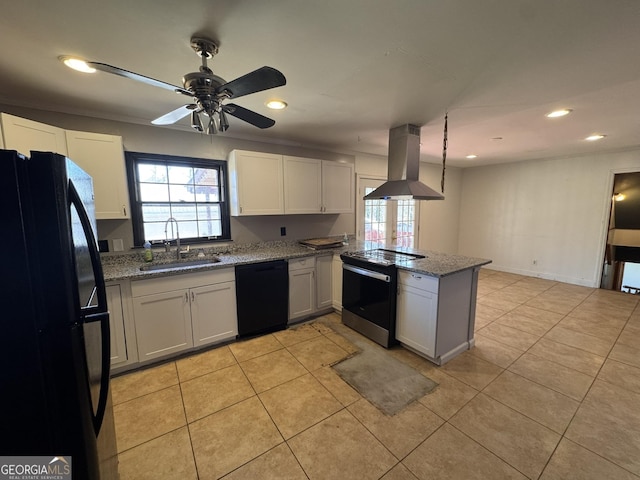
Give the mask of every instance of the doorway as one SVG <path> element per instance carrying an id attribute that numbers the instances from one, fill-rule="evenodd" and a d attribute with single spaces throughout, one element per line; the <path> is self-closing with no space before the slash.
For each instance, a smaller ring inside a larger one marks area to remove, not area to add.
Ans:
<path id="1" fill-rule="evenodd" d="M 640 294 L 640 172 L 626 172 L 614 174 L 611 196 L 609 222 L 600 288 L 636 294 Z"/>
<path id="2" fill-rule="evenodd" d="M 386 248 L 399 247 L 416 248 L 418 244 L 418 234 L 419 202 L 412 200 L 359 200 L 357 204 L 357 239 L 367 242 L 367 248 Z M 383 184 L 386 179 L 367 177 L 359 177 L 358 182 L 358 198 L 360 199 Z"/>

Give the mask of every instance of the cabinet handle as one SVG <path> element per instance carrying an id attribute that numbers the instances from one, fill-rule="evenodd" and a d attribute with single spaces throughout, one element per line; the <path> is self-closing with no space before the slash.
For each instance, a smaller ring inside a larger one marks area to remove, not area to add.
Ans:
<path id="1" fill-rule="evenodd" d="M 126 206 L 123 205 L 123 216 L 127 217 L 125 216 L 127 216 Z"/>
<path id="2" fill-rule="evenodd" d="M 191 295 L 191 301 L 194 302 L 195 302 L 195 294 L 192 290 Z"/>
<path id="3" fill-rule="evenodd" d="M 188 303 L 189 301 L 188 292 L 185 292 L 185 303 Z"/>
<path id="4" fill-rule="evenodd" d="M 412 277 L 417 280 L 421 280 L 423 277 L 418 275 L 412 274 Z"/>
<path id="5" fill-rule="evenodd" d="M 243 207 L 241 205 L 239 208 L 240 213 L 244 212 L 243 211 Z"/>

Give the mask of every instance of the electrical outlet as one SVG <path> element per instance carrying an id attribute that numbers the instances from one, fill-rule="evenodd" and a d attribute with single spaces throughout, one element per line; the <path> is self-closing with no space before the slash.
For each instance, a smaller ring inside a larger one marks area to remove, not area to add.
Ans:
<path id="1" fill-rule="evenodd" d="M 282 236 L 286 236 L 286 227 L 281 227 L 280 230 L 280 235 Z"/>
<path id="2" fill-rule="evenodd" d="M 113 239 L 113 251 L 123 251 L 124 249 L 123 243 L 123 239 Z"/>

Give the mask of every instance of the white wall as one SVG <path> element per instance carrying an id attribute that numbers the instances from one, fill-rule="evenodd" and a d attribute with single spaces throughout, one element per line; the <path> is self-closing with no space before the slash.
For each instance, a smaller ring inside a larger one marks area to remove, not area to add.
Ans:
<path id="1" fill-rule="evenodd" d="M 535 161 L 465 169 L 462 173 L 462 192 L 460 212 L 460 228 L 458 252 L 463 255 L 488 258 L 493 261 L 489 268 L 589 286 L 599 286 L 612 185 L 613 172 L 640 170 L 640 150 L 634 151 Z"/>
<path id="2" fill-rule="evenodd" d="M 344 161 L 354 164 L 355 156 L 296 146 L 271 144 L 254 141 L 241 140 L 232 138 L 232 126 L 228 134 L 213 136 L 198 134 L 186 127 L 184 131 L 152 126 L 125 123 L 67 114 L 0 105 L 0 111 L 70 130 L 76 130 L 117 135 L 123 137 L 125 151 L 132 151 L 225 160 L 232 149 L 241 149 L 308 157 L 334 161 Z M 231 217 L 232 238 L 236 243 L 247 243 L 274 240 L 294 240 L 318 237 L 340 235 L 346 232 L 350 234 L 355 233 L 355 214 L 328 214 L 324 215 L 293 215 L 242 217 Z M 112 241 L 114 238 L 123 239 L 125 250 L 133 246 L 133 233 L 130 221 L 109 220 L 97 222 L 99 238 Z M 286 227 L 286 236 L 282 237 L 280 233 L 280 227 Z"/>
<path id="3" fill-rule="evenodd" d="M 454 254 L 458 253 L 459 221 L 461 196 L 462 192 L 462 169 L 448 166 L 445 171 L 444 200 L 440 201 L 420 201 L 419 244 L 421 249 Z M 420 180 L 440 193 L 441 189 L 442 166 L 422 162 L 420 170 Z"/>

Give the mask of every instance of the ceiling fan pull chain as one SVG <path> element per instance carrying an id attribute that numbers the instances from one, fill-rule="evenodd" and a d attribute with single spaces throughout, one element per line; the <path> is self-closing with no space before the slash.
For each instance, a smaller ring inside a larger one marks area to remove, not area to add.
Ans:
<path id="1" fill-rule="evenodd" d="M 444 134 L 443 139 L 442 170 L 441 189 L 441 193 L 444 193 L 445 175 L 447 146 L 448 142 L 447 137 L 447 127 L 448 111 L 445 112 Z"/>

